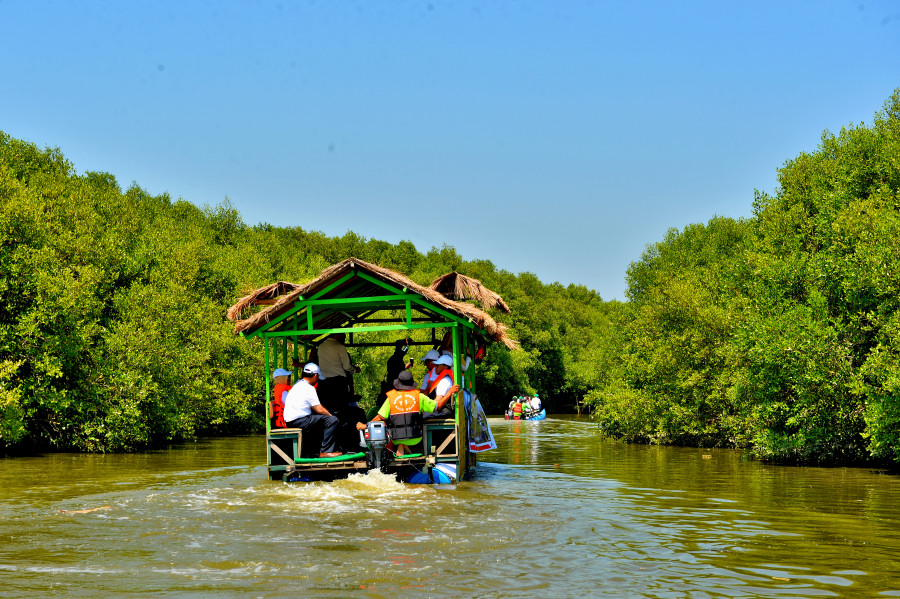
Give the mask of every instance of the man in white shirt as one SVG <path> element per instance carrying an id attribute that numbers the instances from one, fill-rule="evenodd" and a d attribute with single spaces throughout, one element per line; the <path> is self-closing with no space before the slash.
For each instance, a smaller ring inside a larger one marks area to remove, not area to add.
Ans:
<path id="1" fill-rule="evenodd" d="M 333 333 L 326 338 L 318 347 L 318 364 L 321 370 L 322 375 L 326 380 L 336 377 L 345 377 L 355 372 L 359 372 L 359 368 L 354 366 L 350 357 L 344 344 L 346 337 L 346 333 Z"/>
<path id="2" fill-rule="evenodd" d="M 334 457 L 340 456 L 340 452 L 335 451 L 336 443 L 335 434 L 339 420 L 320 404 L 315 387 L 321 377 L 320 367 L 313 363 L 308 363 L 303 367 L 302 377 L 290 390 L 285 397 L 284 414 L 284 420 L 289 428 L 301 428 L 305 431 L 322 430 L 322 440 L 319 454 L 319 458 Z"/>

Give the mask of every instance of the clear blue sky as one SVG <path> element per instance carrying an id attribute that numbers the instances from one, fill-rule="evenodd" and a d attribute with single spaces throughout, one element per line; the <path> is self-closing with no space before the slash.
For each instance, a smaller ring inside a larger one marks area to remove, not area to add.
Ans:
<path id="1" fill-rule="evenodd" d="M 125 189 L 133 182 L 155 195 L 165 192 L 198 205 L 216 205 L 228 197 L 248 224 L 266 222 L 341 235 L 350 229 L 367 238 L 412 241 L 421 251 L 450 243 L 467 259 L 488 259 L 501 269 L 533 272 L 545 282 L 579 283 L 595 289 L 606 299 L 623 298 L 627 265 L 668 230 L 716 216 L 748 217 L 755 189 L 774 192 L 778 167 L 802 151 L 814 151 L 824 130 L 870 121 L 900 82 L 900 1 L 697 1 L 377 1 L 78 1 L 0 0 L 0 131 L 42 146 L 59 147 L 78 170 L 111 172 Z"/>

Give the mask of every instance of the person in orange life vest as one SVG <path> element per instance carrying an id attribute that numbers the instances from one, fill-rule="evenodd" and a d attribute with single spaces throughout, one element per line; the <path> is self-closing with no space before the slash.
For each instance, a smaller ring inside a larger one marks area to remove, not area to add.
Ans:
<path id="1" fill-rule="evenodd" d="M 286 424 L 283 417 L 284 405 L 284 398 L 291 388 L 289 380 L 292 372 L 284 369 L 279 368 L 274 371 L 273 376 L 274 382 L 273 399 L 271 403 L 270 417 L 272 421 L 273 428 L 286 428 Z"/>
<path id="2" fill-rule="evenodd" d="M 320 458 L 340 456 L 340 452 L 335 451 L 336 443 L 335 435 L 338 425 L 338 419 L 320 404 L 315 388 L 321 377 L 321 371 L 316 363 L 307 363 L 303 368 L 302 377 L 291 389 L 285 398 L 284 419 L 289 428 L 300 428 L 306 430 L 321 430 L 323 435 L 319 454 Z"/>
<path id="3" fill-rule="evenodd" d="M 524 396 L 521 398 L 522 412 L 522 418 L 529 416 L 531 410 L 530 403 L 530 399 L 528 396 Z"/>
<path id="4" fill-rule="evenodd" d="M 434 373 L 434 361 L 440 358 L 441 354 L 437 350 L 433 349 L 428 351 L 424 357 L 420 359 L 426 365 L 426 373 L 420 388 L 423 392 L 427 392 L 429 382 Z"/>
<path id="5" fill-rule="evenodd" d="M 434 371 L 425 393 L 431 397 L 436 399 L 445 395 L 450 387 L 455 385 L 455 382 L 452 368 L 453 364 L 453 360 L 451 356 L 445 354 L 439 357 L 434 363 Z M 449 404 L 436 411 L 446 413 L 450 411 L 451 407 Z"/>
<path id="6" fill-rule="evenodd" d="M 388 397 L 372 421 L 387 421 L 392 442 L 408 446 L 418 444 L 421 440 L 421 413 L 439 410 L 448 404 L 453 394 L 459 391 L 459 387 L 455 385 L 451 386 L 443 396 L 433 399 L 422 393 L 417 388 L 411 372 L 404 369 L 394 382 L 394 389 L 388 393 Z M 367 428 L 365 424 L 360 423 L 356 427 L 361 430 Z"/>
<path id="7" fill-rule="evenodd" d="M 512 411 L 512 419 L 518 420 L 522 418 L 523 410 L 523 404 L 521 400 L 523 398 L 516 398 L 516 402 L 513 406 Z"/>

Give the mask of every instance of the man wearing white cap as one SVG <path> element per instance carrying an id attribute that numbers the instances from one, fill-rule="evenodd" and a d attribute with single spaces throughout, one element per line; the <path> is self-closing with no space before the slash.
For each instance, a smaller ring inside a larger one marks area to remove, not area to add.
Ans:
<path id="1" fill-rule="evenodd" d="M 303 367 L 302 378 L 291 389 L 285 398 L 284 419 L 289 428 L 300 428 L 306 430 L 321 430 L 323 435 L 320 450 L 318 456 L 322 458 L 340 456 L 340 452 L 335 451 L 336 445 L 335 433 L 338 425 L 338 419 L 320 404 L 315 386 L 322 377 L 319 367 L 314 363 L 308 363 Z"/>

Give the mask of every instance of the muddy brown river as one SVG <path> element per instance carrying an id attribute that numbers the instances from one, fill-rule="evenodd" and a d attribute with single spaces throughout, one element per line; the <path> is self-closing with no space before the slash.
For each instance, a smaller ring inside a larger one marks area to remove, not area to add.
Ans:
<path id="1" fill-rule="evenodd" d="M 491 419 L 499 450 L 483 453 L 475 479 L 453 486 L 406 486 L 377 473 L 332 483 L 286 484 L 266 479 L 264 437 L 222 438 L 132 455 L 55 454 L 0 460 L 0 597 L 544 597 L 900 597 L 900 477 L 871 469 L 783 467 L 746 460 L 738 451 L 624 445 L 601 440 L 594 424 L 572 417 L 525 423 Z"/>

